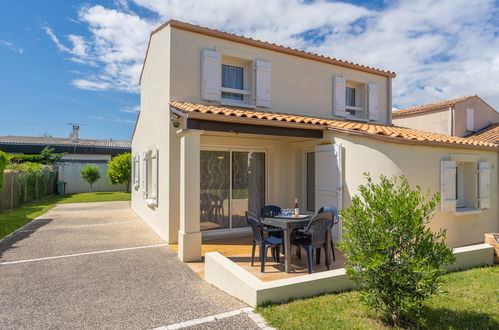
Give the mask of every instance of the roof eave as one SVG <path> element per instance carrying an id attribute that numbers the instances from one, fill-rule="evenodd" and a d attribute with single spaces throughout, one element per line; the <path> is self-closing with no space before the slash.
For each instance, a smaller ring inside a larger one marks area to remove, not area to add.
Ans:
<path id="1" fill-rule="evenodd" d="M 343 134 L 349 135 L 366 137 L 391 143 L 401 144 L 405 144 L 419 146 L 437 147 L 452 148 L 461 148 L 468 149 L 493 151 L 498 152 L 499 150 L 499 146 L 497 147 L 474 145 L 455 143 L 450 143 L 433 141 L 423 140 L 416 140 L 398 137 L 396 137 L 378 134 L 373 134 L 365 132 L 352 130 L 347 130 L 338 128 L 328 127 L 328 130 Z"/>

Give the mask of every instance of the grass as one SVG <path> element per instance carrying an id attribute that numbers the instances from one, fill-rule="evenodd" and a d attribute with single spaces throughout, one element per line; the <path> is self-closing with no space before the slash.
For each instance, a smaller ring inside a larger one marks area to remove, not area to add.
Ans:
<path id="1" fill-rule="evenodd" d="M 0 239 L 6 236 L 49 210 L 58 204 L 71 203 L 99 202 L 114 201 L 126 201 L 131 199 L 130 193 L 118 192 L 97 192 L 93 193 L 88 193 L 72 194 L 61 196 L 56 196 L 50 197 L 14 210 L 10 212 L 0 214 Z"/>
<path id="2" fill-rule="evenodd" d="M 434 296 L 425 302 L 422 314 L 422 323 L 421 328 L 436 329 L 499 329 L 499 267 L 493 267 L 477 268 L 445 275 L 444 293 Z M 265 306 L 257 309 L 260 314 L 266 319 L 269 325 L 281 329 L 390 329 L 381 319 L 380 316 L 366 308 L 360 301 L 358 292 L 352 291 L 336 294 L 329 294 L 317 297 L 297 300 L 286 304 Z"/>

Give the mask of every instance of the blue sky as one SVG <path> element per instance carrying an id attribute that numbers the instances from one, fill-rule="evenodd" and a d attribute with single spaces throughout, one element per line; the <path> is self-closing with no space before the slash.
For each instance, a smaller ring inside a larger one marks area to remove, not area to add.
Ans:
<path id="1" fill-rule="evenodd" d="M 130 139 L 140 100 L 137 83 L 149 33 L 154 27 L 171 18 L 182 20 L 351 61 L 397 72 L 393 85 L 394 107 L 401 108 L 477 93 L 493 106 L 499 108 L 499 4 L 496 0 L 474 0 L 473 5 L 463 0 L 405 0 L 333 2 L 326 1 L 272 0 L 104 0 L 100 1 L 50 0 L 3 0 L 0 6 L 0 135 L 40 135 L 46 132 L 58 137 L 66 137 L 70 130 L 68 122 L 82 123 L 81 136 L 85 138 Z"/>

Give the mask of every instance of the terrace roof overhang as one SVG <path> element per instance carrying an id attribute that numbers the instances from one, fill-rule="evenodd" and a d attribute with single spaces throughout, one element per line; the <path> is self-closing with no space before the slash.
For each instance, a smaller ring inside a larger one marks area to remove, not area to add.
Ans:
<path id="1" fill-rule="evenodd" d="M 272 121 L 257 119 L 232 116 L 222 116 L 193 112 L 185 112 L 177 109 L 173 106 L 170 107 L 171 112 L 182 119 L 184 129 L 190 129 L 219 132 L 239 133 L 250 134 L 309 138 L 322 139 L 324 131 L 328 128 L 315 125 L 283 122 L 281 121 Z"/>

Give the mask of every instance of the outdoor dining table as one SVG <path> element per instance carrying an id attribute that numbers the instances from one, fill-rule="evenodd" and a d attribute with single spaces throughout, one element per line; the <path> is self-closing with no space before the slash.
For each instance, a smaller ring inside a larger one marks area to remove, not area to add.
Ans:
<path id="1" fill-rule="evenodd" d="M 289 216 L 285 215 L 277 215 L 273 217 L 264 217 L 260 220 L 263 224 L 280 228 L 283 230 L 283 240 L 285 256 L 285 272 L 289 273 L 291 261 L 291 234 L 294 229 L 306 227 L 308 224 L 312 216 L 308 215 L 299 215 L 298 217 L 293 215 Z"/>

